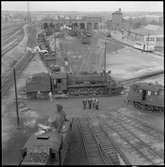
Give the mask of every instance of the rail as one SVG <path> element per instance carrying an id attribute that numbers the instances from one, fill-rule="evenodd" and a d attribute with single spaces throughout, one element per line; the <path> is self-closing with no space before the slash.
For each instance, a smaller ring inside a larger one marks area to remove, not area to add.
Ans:
<path id="1" fill-rule="evenodd" d="M 15 40 L 11 42 L 11 43 L 6 46 L 4 47 L 6 48 L 3 48 L 1 53 L 2 57 L 13 48 L 20 42 L 16 39 Z"/>
<path id="2" fill-rule="evenodd" d="M 121 120 L 115 117 L 111 114 L 108 115 L 110 115 L 109 119 L 110 117 L 111 122 L 109 122 L 105 125 L 104 123 L 103 127 L 109 129 L 110 129 L 115 132 L 124 140 L 135 150 L 138 155 L 139 155 L 149 163 L 152 163 L 153 165 L 158 163 L 162 163 L 163 159 L 164 156 L 160 154 L 157 150 L 153 148 L 148 144 L 143 141 L 138 137 L 131 131 L 122 124 L 121 125 Z"/>
<path id="3" fill-rule="evenodd" d="M 148 134 L 158 141 L 159 142 L 165 141 L 164 140 L 164 133 L 152 126 L 147 124 L 147 123 L 132 116 L 129 116 L 124 114 L 120 111 L 115 111 L 116 115 L 117 113 L 119 117 L 120 114 L 120 119 L 123 119 L 120 121 L 123 121 L 127 123 L 128 123 L 128 120 L 131 125 L 132 126 Z M 130 121 L 131 119 L 131 123 Z"/>
<path id="4" fill-rule="evenodd" d="M 101 165 L 106 164 L 105 156 L 102 151 L 100 147 L 96 142 L 95 139 L 91 133 L 91 130 L 89 128 L 88 122 L 89 121 L 85 120 L 84 119 L 82 124 L 80 120 L 78 120 L 78 125 L 82 139 L 85 150 L 88 160 L 88 161 L 91 165 L 94 164 L 98 164 L 96 165 L 100 164 Z"/>
<path id="5" fill-rule="evenodd" d="M 106 130 L 101 126 L 100 127 L 102 131 L 103 133 L 104 131 L 104 133 L 109 140 L 112 145 L 116 151 L 120 156 L 124 162 L 126 166 L 127 165 L 131 165 L 131 164 L 128 159 L 123 152 L 115 142 L 108 134 Z"/>
<path id="6" fill-rule="evenodd" d="M 99 146 L 104 156 L 105 160 L 106 163 L 110 165 L 119 165 L 120 163 L 119 159 L 118 158 L 116 150 L 114 148 L 103 132 L 101 131 L 100 126 L 90 126 L 91 133 L 94 137 L 96 142 Z M 88 117 L 88 122 L 91 122 L 89 118 Z"/>

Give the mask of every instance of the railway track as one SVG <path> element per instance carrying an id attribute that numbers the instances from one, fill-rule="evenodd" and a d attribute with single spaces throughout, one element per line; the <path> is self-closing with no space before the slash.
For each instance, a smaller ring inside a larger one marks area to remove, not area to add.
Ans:
<path id="1" fill-rule="evenodd" d="M 164 162 L 164 156 L 159 152 L 155 149 L 153 148 L 148 144 L 143 141 L 128 128 L 128 125 L 126 128 L 122 123 L 121 125 L 121 120 L 109 113 L 110 117 L 109 118 L 109 122 L 105 124 L 102 123 L 102 126 L 108 131 L 112 131 L 117 133 L 120 137 L 122 139 L 127 143 L 129 148 L 133 150 L 134 150 L 135 153 L 142 159 L 145 164 L 150 164 L 154 165 L 159 164 L 163 164 Z M 106 121 L 104 120 L 106 119 L 102 118 L 104 122 Z"/>
<path id="2" fill-rule="evenodd" d="M 90 124 L 94 118 L 90 118 L 85 118 L 79 122 L 80 133 L 83 140 L 83 144 L 85 149 L 88 160 L 91 165 L 93 164 L 97 164 L 116 165 L 120 165 L 121 163 L 126 165 L 130 165 L 131 164 L 127 158 L 121 150 L 115 143 L 107 134 L 106 130 L 99 125 L 97 126 L 93 126 Z"/>
<path id="3" fill-rule="evenodd" d="M 96 164 L 99 165 L 108 164 L 102 149 L 101 149 L 100 145 L 97 144 L 96 139 L 92 134 L 88 124 L 89 124 L 88 120 L 84 119 L 82 120 L 78 120 L 78 125 L 82 139 L 85 150 L 88 160 L 89 164 L 92 165 Z"/>
<path id="4" fill-rule="evenodd" d="M 104 150 L 104 151 L 108 157 L 108 159 L 110 159 L 111 160 L 113 165 L 118 165 L 122 163 L 123 166 L 123 164 L 126 165 L 131 165 L 131 164 L 127 158 L 121 150 L 116 144 L 113 140 L 108 134 L 107 136 L 107 132 L 102 126 L 98 125 L 96 126 L 91 126 L 92 130 L 98 139 L 98 142 L 103 146 Z M 93 119 L 93 122 L 97 120 L 98 122 L 99 120 L 97 116 L 92 116 L 91 118 L 90 116 L 89 122 L 92 122 Z M 123 162 L 120 161 L 121 158 Z"/>
<path id="5" fill-rule="evenodd" d="M 15 39 L 15 40 L 11 42 L 6 46 L 3 48 L 1 53 L 2 57 L 13 48 L 16 46 L 17 46 L 18 42 L 19 43 L 18 39 Z"/>
<path id="6" fill-rule="evenodd" d="M 1 51 L 2 56 L 13 48 L 18 45 L 21 40 L 22 40 L 24 36 L 24 32 L 23 29 L 19 29 L 19 30 L 10 36 L 4 41 L 2 41 L 2 53 Z"/>
<path id="7" fill-rule="evenodd" d="M 116 112 L 115 110 L 115 113 L 118 117 L 119 119 L 119 115 L 122 122 L 123 121 L 128 124 L 129 122 L 129 125 L 138 129 L 149 135 L 151 136 L 149 137 L 151 137 L 158 142 L 163 142 L 164 140 L 164 133 L 163 133 L 160 131 L 149 125 L 145 122 L 134 117 L 130 116 L 127 115 L 122 113 L 123 112 L 118 111 Z"/>
<path id="8" fill-rule="evenodd" d="M 164 157 L 164 151 L 163 147 L 164 145 L 164 135 L 163 133 L 159 133 L 159 131 L 152 130 L 152 128 L 148 126 L 146 127 L 142 125 L 143 124 L 138 122 L 138 121 L 130 119 L 127 117 L 122 116 L 118 114 L 116 115 L 117 119 L 118 119 L 122 122 L 123 122 L 125 127 L 131 131 L 135 133 L 140 134 L 139 137 L 140 135 L 141 140 L 142 140 L 153 148 L 156 149 L 158 149 L 158 151 L 157 151 L 160 156 L 160 157 Z M 162 148 L 160 148 L 160 145 L 162 145 Z"/>

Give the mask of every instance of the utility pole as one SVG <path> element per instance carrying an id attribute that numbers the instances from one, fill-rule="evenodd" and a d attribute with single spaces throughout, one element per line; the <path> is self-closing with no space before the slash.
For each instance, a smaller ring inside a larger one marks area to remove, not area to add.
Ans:
<path id="1" fill-rule="evenodd" d="M 107 89 L 107 80 L 106 67 L 106 36 L 105 39 L 105 44 L 104 57 L 104 73 L 105 85 L 106 85 L 105 88 L 105 95 L 107 91 L 106 87 Z"/>
<path id="2" fill-rule="evenodd" d="M 104 57 L 104 75 L 106 75 L 106 38 L 105 40 L 105 44 Z"/>
<path id="3" fill-rule="evenodd" d="M 17 122 L 17 126 L 21 125 L 20 124 L 19 114 L 18 107 L 18 103 L 17 92 L 16 79 L 16 73 L 15 68 L 13 68 L 14 78 L 15 92 L 16 106 Z"/>
<path id="4" fill-rule="evenodd" d="M 147 51 L 148 51 L 149 39 L 149 34 L 148 32 L 148 36 L 147 45 Z"/>
<path id="5" fill-rule="evenodd" d="M 56 37 L 54 33 L 55 46 L 55 56 L 56 54 Z"/>

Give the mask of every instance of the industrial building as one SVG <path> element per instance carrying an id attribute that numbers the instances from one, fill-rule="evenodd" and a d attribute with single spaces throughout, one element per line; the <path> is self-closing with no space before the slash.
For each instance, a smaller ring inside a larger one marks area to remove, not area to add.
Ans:
<path id="1" fill-rule="evenodd" d="M 125 30 L 123 33 L 123 38 L 125 38 L 126 36 L 127 39 L 132 41 L 133 42 L 138 42 L 142 43 L 147 46 L 150 45 L 154 45 L 156 51 L 157 50 L 162 51 L 164 47 L 164 38 L 163 27 L 155 25 L 153 25 L 149 24 L 149 25 L 136 29 L 130 30 Z"/>
<path id="2" fill-rule="evenodd" d="M 43 23 L 48 23 L 48 24 L 52 22 L 55 26 L 55 27 L 59 28 L 59 26 L 69 25 L 73 27 L 73 29 L 85 29 L 89 31 L 98 30 L 102 29 L 101 28 L 102 18 L 100 17 L 85 17 L 81 16 L 83 17 L 73 18 L 69 17 L 69 18 L 64 17 L 60 17 L 57 19 L 48 18 L 44 18 L 41 22 L 41 25 L 43 25 Z"/>

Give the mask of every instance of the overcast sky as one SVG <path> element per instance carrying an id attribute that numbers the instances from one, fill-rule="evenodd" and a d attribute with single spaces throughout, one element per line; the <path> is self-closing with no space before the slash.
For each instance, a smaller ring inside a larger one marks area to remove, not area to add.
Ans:
<path id="1" fill-rule="evenodd" d="M 163 1 L 76 1 L 50 1 L 29 1 L 30 10 L 33 11 L 112 11 L 116 10 L 120 7 L 122 10 L 123 11 L 152 11 L 150 12 L 158 11 L 163 12 Z M 2 5 L 2 10 L 13 10 L 23 11 L 27 10 L 27 1 L 3 1 L 1 5 Z"/>

